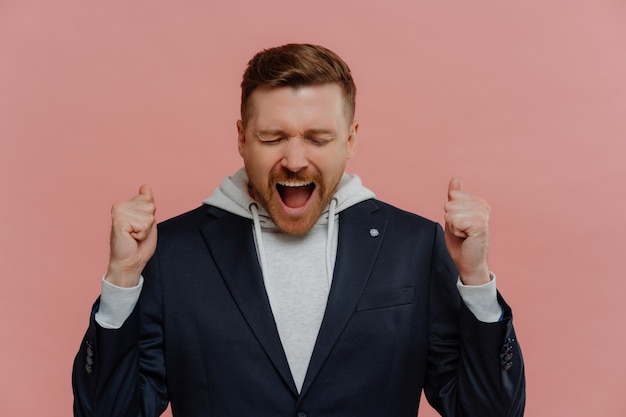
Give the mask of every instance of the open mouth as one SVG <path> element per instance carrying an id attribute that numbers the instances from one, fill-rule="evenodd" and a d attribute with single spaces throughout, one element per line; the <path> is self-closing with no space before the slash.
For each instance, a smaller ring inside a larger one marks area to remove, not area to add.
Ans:
<path id="1" fill-rule="evenodd" d="M 307 203 L 316 187 L 315 182 L 303 181 L 279 181 L 276 185 L 277 190 L 284 205 L 290 208 L 298 208 L 302 207 Z"/>

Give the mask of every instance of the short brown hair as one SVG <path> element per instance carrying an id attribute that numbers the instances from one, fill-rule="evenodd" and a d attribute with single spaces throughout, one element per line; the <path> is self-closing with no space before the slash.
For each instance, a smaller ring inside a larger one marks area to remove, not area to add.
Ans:
<path id="1" fill-rule="evenodd" d="M 255 89 L 263 87 L 273 88 L 278 87 L 297 87 L 335 83 L 341 87 L 348 106 L 348 114 L 350 121 L 354 116 L 355 108 L 356 88 L 348 66 L 338 55 L 328 49 L 321 46 L 308 44 L 289 44 L 264 50 L 258 53 L 250 60 L 244 73 L 241 85 L 242 92 L 241 101 L 241 116 L 244 126 L 249 116 L 248 111 L 248 104 L 249 98 Z"/>

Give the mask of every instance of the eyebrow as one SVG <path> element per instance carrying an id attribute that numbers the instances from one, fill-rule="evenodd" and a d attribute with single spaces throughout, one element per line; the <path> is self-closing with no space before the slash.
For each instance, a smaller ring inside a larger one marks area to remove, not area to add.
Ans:
<path id="1" fill-rule="evenodd" d="M 288 135 L 288 133 L 281 129 L 268 129 L 264 129 L 253 132 L 256 136 L 261 138 L 265 136 L 283 135 Z M 309 129 L 304 132 L 304 137 L 309 135 L 314 134 L 328 135 L 333 137 L 337 135 L 333 130 L 329 129 L 321 128 L 312 128 L 314 129 Z"/>
<path id="2" fill-rule="evenodd" d="M 305 131 L 305 135 L 316 134 L 335 136 L 336 132 L 330 129 L 318 128 L 320 129 L 309 129 Z"/>
<path id="3" fill-rule="evenodd" d="M 254 131 L 254 135 L 258 137 L 268 136 L 279 135 L 285 135 L 283 134 L 287 133 L 280 129 L 262 129 L 264 130 Z"/>

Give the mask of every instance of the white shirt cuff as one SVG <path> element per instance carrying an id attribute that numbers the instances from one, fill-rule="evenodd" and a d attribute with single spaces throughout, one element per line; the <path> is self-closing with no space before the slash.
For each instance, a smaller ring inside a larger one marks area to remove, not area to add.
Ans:
<path id="1" fill-rule="evenodd" d="M 132 312 L 139 298 L 144 281 L 141 275 L 137 286 L 129 288 L 119 287 L 110 283 L 103 276 L 102 283 L 102 287 L 99 308 L 95 315 L 96 322 L 102 327 L 108 329 L 119 329 Z"/>
<path id="2" fill-rule="evenodd" d="M 464 285 L 459 277 L 457 281 L 457 288 L 464 302 L 479 321 L 490 323 L 496 322 L 501 319 L 503 311 L 497 300 L 496 280 L 496 276 L 490 272 L 491 281 L 485 284 L 476 286 Z"/>

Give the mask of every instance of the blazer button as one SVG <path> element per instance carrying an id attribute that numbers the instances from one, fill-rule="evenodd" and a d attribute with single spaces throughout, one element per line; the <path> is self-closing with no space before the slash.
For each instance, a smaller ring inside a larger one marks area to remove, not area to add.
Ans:
<path id="1" fill-rule="evenodd" d="M 307 414 L 304 412 L 299 412 L 297 415 L 297 417 L 307 417 Z"/>
<path id="2" fill-rule="evenodd" d="M 503 369 L 504 371 L 508 371 L 512 368 L 513 364 L 512 362 L 508 362 L 503 365 Z"/>
<path id="3" fill-rule="evenodd" d="M 513 358 L 513 353 L 509 353 L 503 357 L 503 360 L 506 362 L 510 362 Z"/>
<path id="4" fill-rule="evenodd" d="M 87 373 L 87 374 L 91 374 L 93 371 L 92 366 L 90 364 L 86 364 L 85 369 Z"/>

